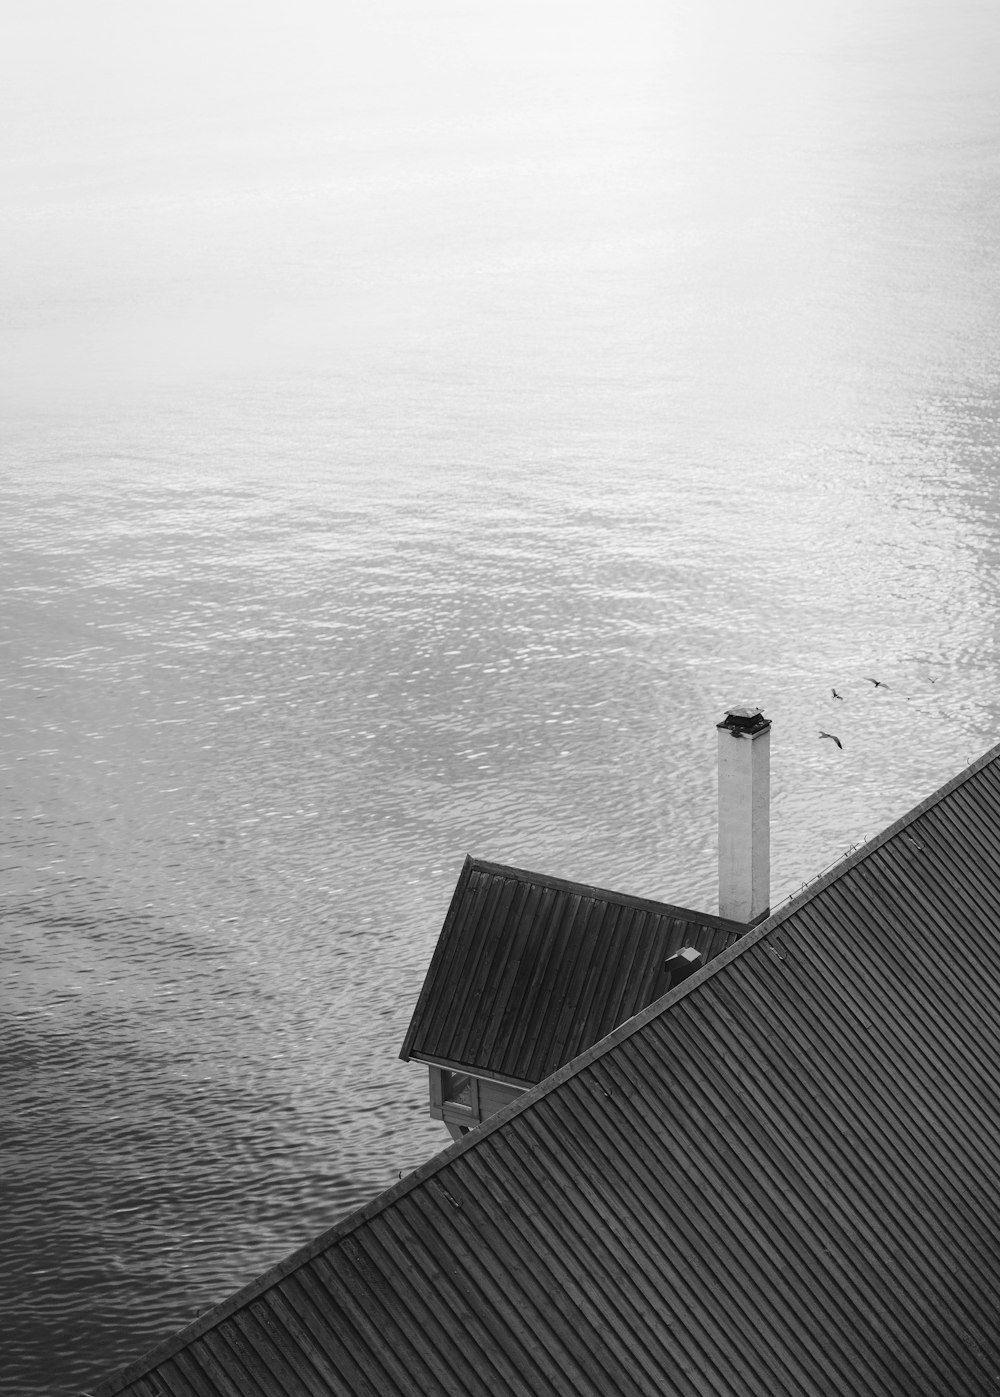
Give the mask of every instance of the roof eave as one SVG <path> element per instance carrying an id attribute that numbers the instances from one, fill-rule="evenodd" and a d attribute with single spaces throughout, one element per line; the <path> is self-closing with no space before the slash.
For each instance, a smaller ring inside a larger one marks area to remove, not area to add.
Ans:
<path id="1" fill-rule="evenodd" d="M 412 1050 L 408 1060 L 439 1067 L 448 1071 L 461 1073 L 527 1090 L 537 1085 L 537 1081 L 533 1081 L 498 1072 L 475 1064 L 465 1063 Z"/>

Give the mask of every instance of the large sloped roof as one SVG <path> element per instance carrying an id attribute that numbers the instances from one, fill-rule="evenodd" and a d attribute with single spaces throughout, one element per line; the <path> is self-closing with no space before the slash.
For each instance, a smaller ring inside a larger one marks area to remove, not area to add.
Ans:
<path id="1" fill-rule="evenodd" d="M 980 1396 L 1000 1388 L 1000 790 L 1000 746 L 696 974 L 397 1185 L 98 1390 L 99 1397 L 286 1397 L 290 1394 L 619 1397 L 709 1394 L 811 1397 L 847 1394 Z"/>
<path id="2" fill-rule="evenodd" d="M 746 925 L 665 904 L 467 857 L 458 882 L 400 1054 L 453 1066 L 524 1085 L 538 1083 L 664 993 L 670 984 L 663 960 L 684 946 L 695 946 L 708 961 L 747 931 Z"/>

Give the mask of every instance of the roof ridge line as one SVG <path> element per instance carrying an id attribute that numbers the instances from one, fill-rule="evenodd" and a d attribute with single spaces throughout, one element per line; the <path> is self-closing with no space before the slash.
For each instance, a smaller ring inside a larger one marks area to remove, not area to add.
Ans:
<path id="1" fill-rule="evenodd" d="M 676 915 L 682 920 L 693 920 L 728 930 L 745 929 L 746 924 L 711 913 L 652 898 L 542 873 L 467 855 L 468 864 L 479 871 L 531 881 L 539 885 L 611 901 L 623 905 L 654 909 Z"/>
<path id="2" fill-rule="evenodd" d="M 1000 755 L 1000 741 L 985 753 L 870 839 L 865 839 L 860 846 L 853 848 L 832 866 L 790 897 L 782 907 L 752 931 L 763 932 L 773 930 L 819 892 L 869 856 L 960 787 Z"/>

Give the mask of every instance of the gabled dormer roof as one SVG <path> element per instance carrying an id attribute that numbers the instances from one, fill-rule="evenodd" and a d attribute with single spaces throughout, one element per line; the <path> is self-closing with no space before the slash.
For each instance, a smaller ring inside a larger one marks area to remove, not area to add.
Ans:
<path id="1" fill-rule="evenodd" d="M 421 1168 L 95 1391 L 95 1397 L 543 1397 L 839 1397 L 868 1392 L 884 1397 L 978 1397 L 996 1390 L 1000 1361 L 1000 783 L 1000 746 L 688 979 Z"/>
<path id="2" fill-rule="evenodd" d="M 747 930 L 745 925 L 657 902 L 467 857 L 400 1054 L 528 1087 L 540 1081 L 663 994 L 670 983 L 663 961 L 683 946 L 694 946 L 709 961 Z"/>

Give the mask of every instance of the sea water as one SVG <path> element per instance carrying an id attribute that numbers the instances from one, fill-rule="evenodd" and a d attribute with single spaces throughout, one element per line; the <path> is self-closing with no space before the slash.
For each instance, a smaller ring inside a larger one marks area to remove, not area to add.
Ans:
<path id="1" fill-rule="evenodd" d="M 465 853 L 715 911 L 715 726 L 730 703 L 758 703 L 772 720 L 772 902 L 776 904 L 998 741 L 1000 18 L 988 3 L 757 4 L 528 4 L 232 5 L 213 0 L 140 15 L 133 7 L 46 5 L 4 23 L 0 518 L 0 934 L 3 942 L 1 1392 L 32 1395 L 86 1389 L 449 1143 L 426 1113 L 426 1075 L 396 1056 Z"/>

